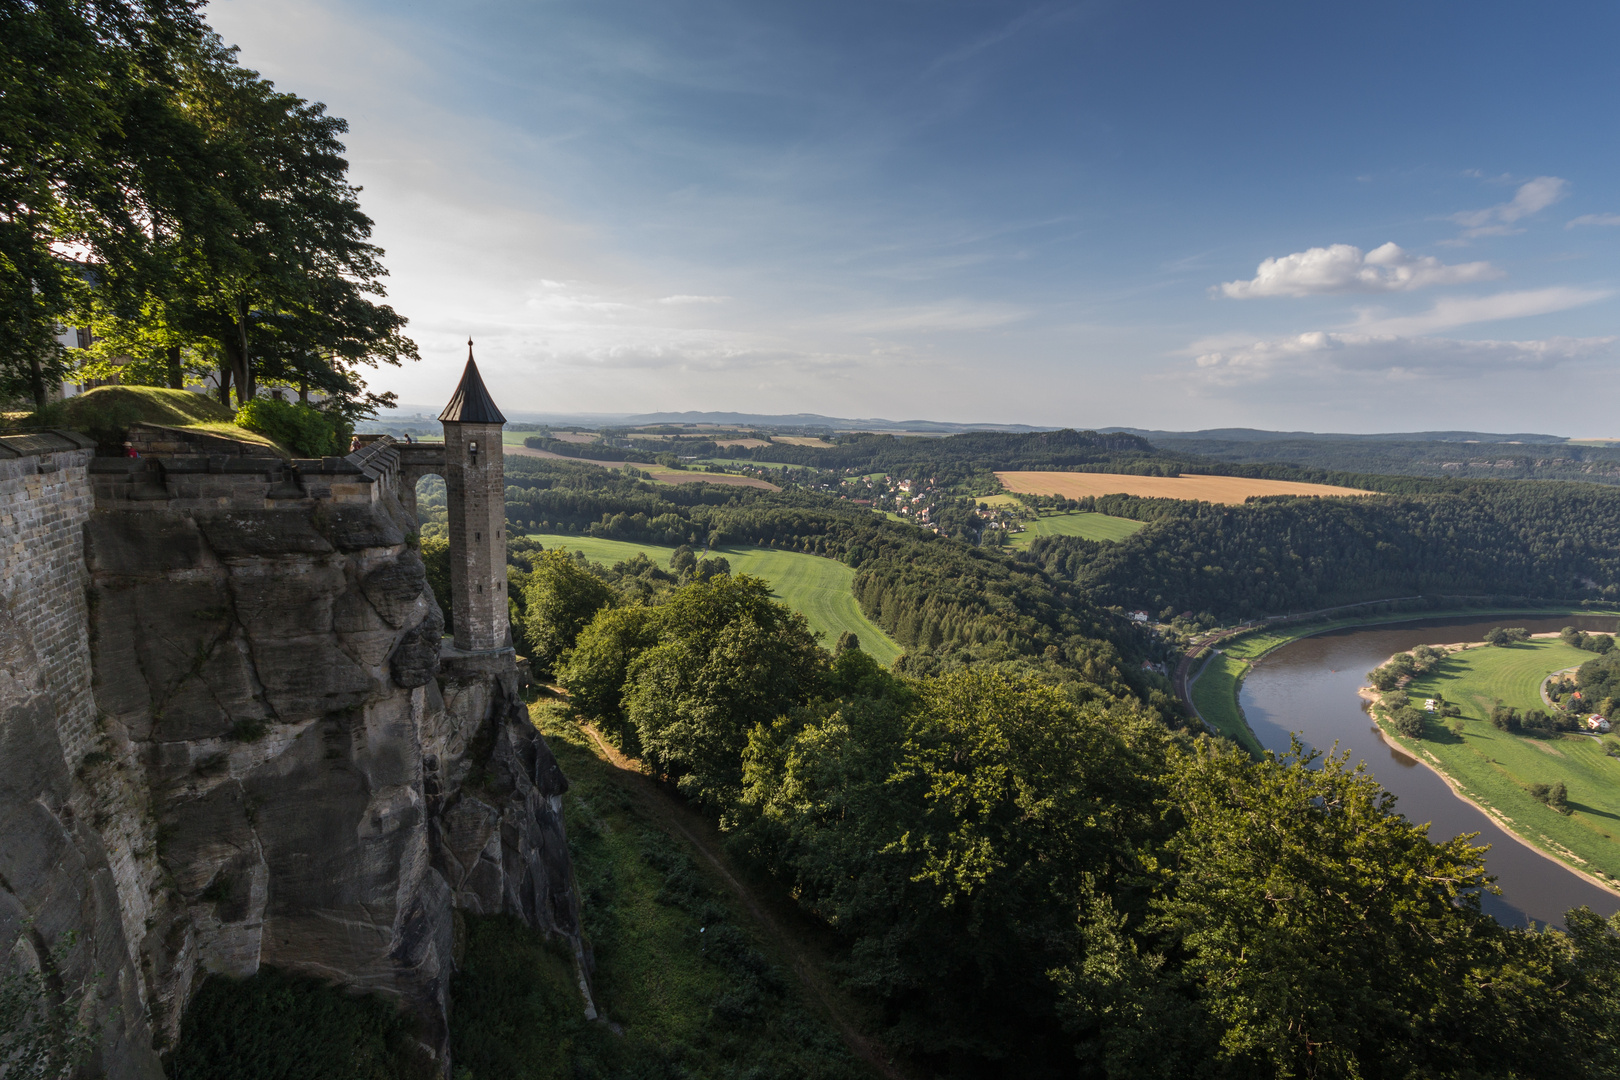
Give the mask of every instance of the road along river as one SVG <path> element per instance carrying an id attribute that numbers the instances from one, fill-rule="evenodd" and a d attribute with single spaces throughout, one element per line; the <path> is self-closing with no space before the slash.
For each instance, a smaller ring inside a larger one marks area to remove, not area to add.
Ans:
<path id="1" fill-rule="evenodd" d="M 1491 846 L 1485 861 L 1503 895 L 1483 897 L 1483 908 L 1505 924 L 1524 925 L 1528 919 L 1562 926 L 1564 911 L 1584 903 L 1605 917 L 1620 909 L 1620 896 L 1588 881 L 1504 831 L 1474 805 L 1456 796 L 1436 773 L 1383 740 L 1356 691 L 1367 683 L 1366 674 L 1394 654 L 1424 644 L 1478 641 L 1493 626 L 1523 626 L 1535 633 L 1555 631 L 1568 624 L 1590 631 L 1614 632 L 1615 618 L 1567 615 L 1445 619 L 1337 631 L 1293 642 L 1256 661 L 1243 683 L 1239 701 L 1250 726 L 1265 748 L 1285 753 L 1293 731 L 1309 746 L 1325 751 L 1337 743 L 1339 752 L 1350 751 L 1352 763 L 1364 760 L 1378 781 L 1398 798 L 1397 809 L 1413 822 L 1431 822 L 1430 837 L 1438 842 L 1462 833 L 1479 832 L 1474 844 Z"/>

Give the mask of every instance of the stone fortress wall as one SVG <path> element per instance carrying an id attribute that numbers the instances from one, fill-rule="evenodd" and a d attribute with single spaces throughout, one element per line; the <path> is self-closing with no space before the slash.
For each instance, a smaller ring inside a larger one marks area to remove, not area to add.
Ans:
<path id="1" fill-rule="evenodd" d="M 91 440 L 67 432 L 0 440 L 0 948 L 42 965 L 69 930 L 81 936 L 59 974 L 65 985 L 94 982 L 92 1013 L 102 1033 L 95 1074 L 155 1078 L 190 995 L 207 972 L 246 975 L 269 963 L 395 996 L 422 1019 L 426 1044 L 449 1069 L 446 1028 L 448 978 L 454 966 L 453 910 L 512 913 L 571 942 L 589 998 L 586 960 L 559 802 L 567 782 L 525 714 L 510 645 L 461 649 L 442 639 L 443 619 L 414 546 L 414 480 L 443 468 L 444 447 L 373 439 L 350 456 L 291 462 L 249 454 L 174 454 L 136 458 L 94 457 Z"/>

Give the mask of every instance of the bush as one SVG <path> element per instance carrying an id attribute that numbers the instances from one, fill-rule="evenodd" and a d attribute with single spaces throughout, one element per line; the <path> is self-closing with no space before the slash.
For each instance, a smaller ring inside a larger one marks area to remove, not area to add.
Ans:
<path id="1" fill-rule="evenodd" d="M 1517 731 L 1520 727 L 1520 718 L 1518 712 L 1515 708 L 1498 704 L 1493 709 L 1490 716 L 1491 722 L 1497 729 L 1507 731 Z"/>
<path id="2" fill-rule="evenodd" d="M 1484 635 L 1484 640 L 1488 645 L 1497 646 L 1505 646 L 1530 640 L 1530 633 L 1526 628 L 1518 627 L 1512 628 L 1494 627 Z"/>
<path id="3" fill-rule="evenodd" d="M 255 397 L 243 405 L 235 414 L 235 422 L 245 429 L 275 440 L 288 448 L 296 456 L 310 458 L 347 453 L 351 426 L 343 420 L 303 403 Z"/>
<path id="4" fill-rule="evenodd" d="M 419 1050 L 414 1023 L 392 1002 L 377 996 L 356 996 L 320 980 L 263 967 L 254 977 L 239 980 L 217 975 L 208 978 L 187 1008 L 182 1024 L 179 1045 L 166 1064 L 167 1075 L 178 1080 L 269 1080 L 286 1077 L 320 1077 L 324 1080 L 427 1080 L 435 1071 Z"/>
<path id="5" fill-rule="evenodd" d="M 1551 785 L 1539 782 L 1528 784 L 1527 789 L 1532 796 L 1560 813 L 1567 813 L 1567 790 L 1563 781 L 1558 781 Z"/>
<path id="6" fill-rule="evenodd" d="M 1425 718 L 1423 712 L 1408 706 L 1395 710 L 1392 716 L 1392 721 L 1396 729 L 1401 735 L 1411 738 L 1422 738 L 1425 731 Z"/>
<path id="7" fill-rule="evenodd" d="M 1386 707 L 1395 710 L 1407 707 L 1411 700 L 1409 695 L 1404 691 L 1397 690 L 1384 693 L 1382 700 Z"/>

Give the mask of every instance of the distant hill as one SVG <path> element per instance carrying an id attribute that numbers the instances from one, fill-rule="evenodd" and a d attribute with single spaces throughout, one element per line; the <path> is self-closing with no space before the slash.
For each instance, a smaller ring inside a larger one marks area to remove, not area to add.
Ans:
<path id="1" fill-rule="evenodd" d="M 561 426 L 598 426 L 627 427 L 670 424 L 697 424 L 778 429 L 828 429 L 840 431 L 904 432 L 938 434 L 988 431 L 1018 433 L 1058 430 L 1058 425 L 1038 425 L 947 422 L 921 419 L 896 421 L 882 418 L 846 418 L 804 413 L 796 414 L 767 414 L 697 411 L 629 414 L 563 413 L 507 411 L 511 421 Z M 440 409 L 416 404 L 405 404 L 382 415 L 381 422 L 395 424 L 434 417 Z"/>
<path id="2" fill-rule="evenodd" d="M 1180 432 L 1121 427 L 1107 427 L 1096 429 L 1105 432 L 1119 431 L 1142 436 L 1154 442 L 1244 442 L 1251 443 L 1289 441 L 1366 442 L 1405 442 L 1561 444 L 1569 441 L 1563 436 L 1532 433 L 1502 434 L 1465 431 L 1451 431 L 1359 434 L 1294 431 L 1287 432 L 1245 428 L 1225 428 Z"/>
<path id="3" fill-rule="evenodd" d="M 1123 427 L 1103 429 L 1138 435 L 1163 450 L 1191 454 L 1230 464 L 1274 463 L 1353 473 L 1430 477 L 1569 480 L 1620 485 L 1620 447 L 1577 444 L 1562 436 L 1534 433 L 1496 433 L 1461 431 L 1363 434 L 1266 431 L 1239 427 L 1188 432 L 1158 431 Z"/>

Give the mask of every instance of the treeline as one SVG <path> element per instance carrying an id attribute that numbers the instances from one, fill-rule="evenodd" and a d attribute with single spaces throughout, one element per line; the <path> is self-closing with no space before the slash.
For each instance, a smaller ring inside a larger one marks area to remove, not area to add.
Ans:
<path id="1" fill-rule="evenodd" d="M 1620 449 L 1610 446 L 1584 446 L 1554 441 L 1525 443 L 1331 438 L 1235 440 L 1190 436 L 1154 435 L 1157 446 L 1229 464 L 1271 462 L 1335 472 L 1465 479 L 1555 479 L 1620 484 Z"/>
<path id="2" fill-rule="evenodd" d="M 801 619 L 771 601 L 763 582 L 724 575 L 679 586 L 656 606 L 617 603 L 601 592 L 584 605 L 557 605 L 573 621 L 601 602 L 563 651 L 559 672 L 577 710 L 715 818 L 735 855 L 777 882 L 835 941 L 846 987 L 866 1000 L 880 1040 L 932 1074 L 988 1077 L 1609 1076 L 1620 1063 L 1620 920 L 1571 911 L 1568 934 L 1506 929 L 1480 910 L 1484 852 L 1459 839 L 1437 844 L 1395 811 L 1393 800 L 1348 761 L 1247 756 L 1209 741 L 1172 734 L 1137 703 L 1069 693 L 985 665 L 917 679 L 885 671 L 849 640 L 831 657 L 816 647 Z M 563 579 L 580 569 L 548 553 Z"/>
<path id="3" fill-rule="evenodd" d="M 1446 483 L 1442 494 L 1350 498 L 1268 498 L 1237 506 L 1194 504 L 1151 506 L 1154 501 L 1096 500 L 1094 506 L 1127 516 L 1144 509 L 1154 511 L 1149 527 L 1122 541 L 1103 545 L 1073 537 L 1038 537 L 1021 557 L 1074 584 L 1101 605 L 1209 613 L 1221 621 L 1411 595 L 1494 596 L 1572 601 L 1620 597 L 1620 493 L 1608 487 L 1551 482 L 1453 483 L 1413 480 L 1419 484 Z"/>

